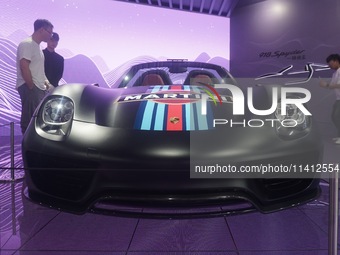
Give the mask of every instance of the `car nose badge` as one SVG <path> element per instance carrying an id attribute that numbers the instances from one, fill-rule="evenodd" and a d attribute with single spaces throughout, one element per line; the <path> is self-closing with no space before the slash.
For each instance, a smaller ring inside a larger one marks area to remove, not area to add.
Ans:
<path id="1" fill-rule="evenodd" d="M 170 120 L 171 123 L 176 124 L 180 121 L 179 117 L 171 117 Z"/>

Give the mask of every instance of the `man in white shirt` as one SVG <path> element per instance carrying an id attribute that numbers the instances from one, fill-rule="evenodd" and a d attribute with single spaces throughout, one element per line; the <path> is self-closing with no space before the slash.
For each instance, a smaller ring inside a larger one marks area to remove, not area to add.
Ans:
<path id="1" fill-rule="evenodd" d="M 23 135 L 26 130 L 33 114 L 35 110 L 51 86 L 45 74 L 44 67 L 44 55 L 40 47 L 41 41 L 47 42 L 53 34 L 53 26 L 50 21 L 43 19 L 39 19 L 34 22 L 34 31 L 32 35 L 20 43 L 17 50 L 17 78 L 16 87 L 20 96 L 22 105 L 21 120 L 21 128 Z"/>
<path id="2" fill-rule="evenodd" d="M 333 106 L 331 118 L 337 130 L 337 137 L 333 138 L 334 143 L 340 145 L 340 55 L 338 54 L 332 54 L 327 57 L 326 61 L 328 65 L 331 69 L 335 71 L 332 76 L 330 83 L 328 83 L 322 80 L 320 82 L 320 86 L 327 89 L 331 89 L 335 91 L 336 100 Z"/>

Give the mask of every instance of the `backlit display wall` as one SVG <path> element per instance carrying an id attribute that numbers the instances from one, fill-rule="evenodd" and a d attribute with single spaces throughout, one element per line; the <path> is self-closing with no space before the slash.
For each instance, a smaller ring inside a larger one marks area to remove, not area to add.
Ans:
<path id="1" fill-rule="evenodd" d="M 18 43 L 33 33 L 33 22 L 38 18 L 46 18 L 53 23 L 54 29 L 60 36 L 57 52 L 65 58 L 65 69 L 63 78 L 59 84 L 79 82 L 84 83 L 98 83 L 103 87 L 111 87 L 124 70 L 133 64 L 148 61 L 172 59 L 185 59 L 219 64 L 229 69 L 229 18 L 219 17 L 172 10 L 108 0 L 33 0 L 29 1 L 15 0 L 0 0 L 1 11 L 0 20 L 0 136 L 6 132 L 2 126 L 10 122 L 19 123 L 21 103 L 17 92 L 14 88 L 16 76 L 16 50 Z M 45 48 L 46 44 L 42 42 L 41 47 Z"/>

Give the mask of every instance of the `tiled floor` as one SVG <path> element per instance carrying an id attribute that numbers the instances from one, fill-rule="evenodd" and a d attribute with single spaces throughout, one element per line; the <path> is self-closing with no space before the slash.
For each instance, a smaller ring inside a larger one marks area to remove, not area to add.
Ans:
<path id="1" fill-rule="evenodd" d="M 243 215 L 211 218 L 171 220 L 125 218 L 93 214 L 75 215 L 40 206 L 31 202 L 22 195 L 22 180 L 12 182 L 0 182 L 0 255 L 63 255 L 67 254 L 74 255 L 166 255 L 253 255 L 328 255 L 328 209 L 329 199 L 328 184 L 325 180 L 321 184 L 323 192 L 320 198 L 306 205 L 271 214 L 251 213 Z M 325 141 L 325 159 L 329 162 L 335 163 L 339 161 L 340 146 L 333 146 L 328 137 Z M 20 156 L 16 155 L 16 166 L 20 166 Z M 5 155 L 0 151 L 2 160 Z"/>

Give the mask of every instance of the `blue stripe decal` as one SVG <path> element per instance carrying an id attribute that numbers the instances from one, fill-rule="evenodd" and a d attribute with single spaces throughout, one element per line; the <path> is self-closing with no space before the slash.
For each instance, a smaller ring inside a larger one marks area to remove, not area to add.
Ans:
<path id="1" fill-rule="evenodd" d="M 147 103 L 147 101 L 142 101 L 140 104 L 139 108 L 137 112 L 136 118 L 134 124 L 134 129 L 136 129 L 140 130 L 141 129 L 141 125 L 142 123 L 145 110 Z M 147 93 L 149 93 L 153 90 L 150 88 L 148 88 Z"/>
<path id="2" fill-rule="evenodd" d="M 165 108 L 166 104 L 158 104 L 156 115 L 155 117 L 154 130 L 164 130 L 164 124 Z"/>
<path id="3" fill-rule="evenodd" d="M 196 112 L 198 127 L 196 126 L 198 130 L 206 130 L 208 129 L 207 116 L 208 115 L 202 115 L 200 111 L 201 111 L 202 107 L 201 99 L 195 103 L 196 108 Z M 201 92 L 197 87 L 193 87 L 193 91 L 198 93 L 202 93 Z"/>
<path id="4" fill-rule="evenodd" d="M 143 119 L 143 116 L 147 102 L 146 101 L 142 101 L 140 104 L 136 117 L 134 125 L 134 129 L 139 129 L 141 128 L 141 124 Z"/>
<path id="5" fill-rule="evenodd" d="M 153 109 L 151 124 L 150 130 L 154 130 L 155 122 L 155 121 L 157 110 L 159 106 L 159 104 L 155 104 L 155 105 Z"/>
<path id="6" fill-rule="evenodd" d="M 167 128 L 167 118 L 164 118 L 163 126 L 163 130 L 166 130 Z M 168 105 L 165 105 L 164 116 L 168 116 Z"/>
<path id="7" fill-rule="evenodd" d="M 166 104 L 156 104 L 158 105 L 156 114 L 155 118 L 154 129 L 152 130 L 164 130 L 165 128 L 165 123 L 164 125 L 165 117 L 165 108 Z M 169 86 L 163 86 L 160 90 L 164 91 L 169 89 Z"/>
<path id="8" fill-rule="evenodd" d="M 208 128 L 209 130 L 214 129 L 213 124 L 214 115 L 213 112 L 212 107 L 221 107 L 218 105 L 219 106 L 213 105 L 213 102 L 209 102 L 208 100 L 207 105 L 207 113 L 206 120 L 207 118 Z"/>
<path id="9" fill-rule="evenodd" d="M 191 107 L 191 112 L 190 110 L 192 118 L 191 119 L 191 130 L 198 130 L 199 124 L 198 126 L 197 110 L 197 106 L 195 102 Z"/>
<path id="10" fill-rule="evenodd" d="M 183 129 L 184 131 L 188 131 L 190 130 L 190 126 L 188 129 L 187 124 L 187 123 L 186 119 L 187 121 L 186 110 L 186 105 L 188 104 L 184 104 L 183 106 L 182 104 L 182 116 L 183 122 L 182 120 Z"/>
<path id="11" fill-rule="evenodd" d="M 207 116 L 208 115 L 202 115 L 201 112 L 198 112 L 197 116 L 198 118 L 199 130 L 206 130 L 208 129 Z M 200 110 L 202 108 L 201 104 L 202 105 L 201 101 L 198 101 L 196 104 L 198 109 Z"/>
<path id="12" fill-rule="evenodd" d="M 150 130 L 152 117 L 153 109 L 155 105 L 155 103 L 153 102 L 147 101 L 146 107 L 145 108 L 143 117 L 141 127 L 142 130 Z"/>
<path id="13" fill-rule="evenodd" d="M 191 115 L 192 117 L 191 112 L 192 104 L 185 104 L 184 107 L 185 107 L 183 113 L 184 111 L 185 117 L 185 122 L 186 130 L 192 130 L 192 126 L 193 127 L 191 123 Z"/>
<path id="14" fill-rule="evenodd" d="M 185 104 L 184 106 L 183 113 L 185 116 L 185 121 L 182 122 L 185 124 L 185 130 L 193 130 L 191 129 L 195 126 L 193 124 L 192 126 L 191 120 L 192 116 L 195 116 L 191 114 L 191 109 L 193 105 L 193 104 L 189 103 L 191 104 Z M 191 90 L 190 86 L 183 86 L 183 89 L 186 91 L 191 91 Z"/>

